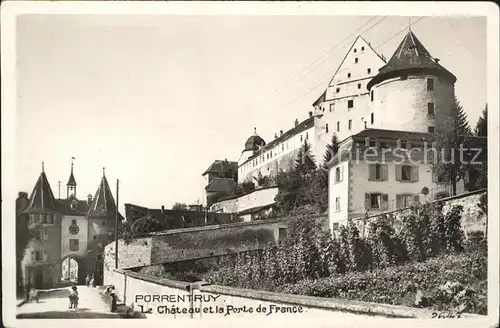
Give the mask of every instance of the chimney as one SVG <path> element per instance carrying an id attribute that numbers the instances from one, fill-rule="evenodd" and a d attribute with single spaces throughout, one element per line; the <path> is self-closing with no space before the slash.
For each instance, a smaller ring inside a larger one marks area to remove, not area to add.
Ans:
<path id="1" fill-rule="evenodd" d="M 312 117 L 313 113 L 312 111 L 309 111 L 309 117 Z"/>
<path id="2" fill-rule="evenodd" d="M 91 194 L 88 194 L 87 198 L 88 200 L 88 205 L 90 205 L 92 203 L 93 197 Z"/>
<path id="3" fill-rule="evenodd" d="M 434 58 L 435 62 L 438 63 L 439 63 L 440 59 L 438 58 Z"/>
<path id="4" fill-rule="evenodd" d="M 162 204 L 161 208 L 161 212 L 163 215 L 165 208 Z"/>
<path id="5" fill-rule="evenodd" d="M 280 130 L 280 137 L 284 136 L 283 135 L 283 130 Z"/>
<path id="6" fill-rule="evenodd" d="M 295 121 L 295 125 L 296 127 L 299 123 L 298 119 L 296 119 Z"/>
<path id="7" fill-rule="evenodd" d="M 278 137 L 277 133 L 275 133 L 274 138 L 277 139 Z"/>

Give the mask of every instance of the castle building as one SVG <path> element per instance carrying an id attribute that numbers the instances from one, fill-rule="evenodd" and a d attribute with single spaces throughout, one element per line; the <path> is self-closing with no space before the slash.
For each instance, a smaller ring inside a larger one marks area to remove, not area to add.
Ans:
<path id="1" fill-rule="evenodd" d="M 218 197 L 232 196 L 234 194 L 238 180 L 238 163 L 230 161 L 226 160 L 215 160 L 205 171 L 202 175 L 204 178 L 204 186 L 202 203 L 205 208 L 214 199 Z"/>
<path id="2" fill-rule="evenodd" d="M 406 35 L 388 62 L 379 69 L 377 74 L 369 79 L 365 86 L 369 101 L 364 105 L 362 116 L 370 118 L 365 127 L 357 129 L 347 137 L 342 133 L 339 153 L 329 165 L 329 215 L 330 227 L 334 232 L 339 224 L 345 224 L 348 218 L 360 217 L 367 214 L 407 207 L 413 204 L 449 196 L 449 185 L 438 179 L 434 171 L 435 135 L 451 117 L 454 100 L 454 84 L 457 78 L 442 66 L 430 54 L 411 30 Z M 458 193 L 463 192 L 464 184 L 461 180 L 458 185 Z M 325 106 L 326 101 L 317 106 Z"/>
<path id="3" fill-rule="evenodd" d="M 292 167 L 298 154 L 306 142 L 311 148 L 311 155 L 315 145 L 314 134 L 314 120 L 313 113 L 309 112 L 309 118 L 301 122 L 295 121 L 294 127 L 285 132 L 281 130 L 279 136 L 277 133 L 271 142 L 267 143 L 254 131 L 254 135 L 250 136 L 245 143 L 245 147 L 238 162 L 238 176 L 240 182 L 247 181 L 251 181 L 255 183 L 259 176 L 275 176 L 280 170 L 287 171 Z"/>
<path id="4" fill-rule="evenodd" d="M 76 191 L 77 184 L 74 175 L 72 162 L 70 175 L 67 185 L 67 199 L 55 199 L 42 163 L 42 171 L 27 202 L 20 199 L 16 202 L 19 206 L 17 218 L 17 224 L 27 226 L 34 236 L 29 242 L 21 261 L 20 267 L 23 283 L 38 288 L 51 288 L 73 282 L 83 284 L 87 274 L 93 274 L 96 284 L 102 283 L 103 267 L 103 254 L 104 246 L 110 242 L 110 233 L 114 230 L 116 218 L 116 205 L 104 172 L 94 197 L 89 195 L 86 200 L 78 200 Z M 120 222 L 124 218 L 119 214 Z"/>

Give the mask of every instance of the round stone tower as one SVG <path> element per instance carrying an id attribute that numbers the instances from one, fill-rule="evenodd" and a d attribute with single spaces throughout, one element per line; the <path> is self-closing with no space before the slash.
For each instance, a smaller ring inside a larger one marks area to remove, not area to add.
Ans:
<path id="1" fill-rule="evenodd" d="M 389 61 L 380 69 L 378 73 L 367 85 L 370 94 L 371 112 L 368 127 L 373 128 L 432 133 L 441 129 L 450 119 L 455 97 L 454 92 L 454 85 L 456 78 L 453 74 L 440 65 L 438 58 L 433 58 L 424 46 L 417 38 L 412 31 L 409 31 Z"/>

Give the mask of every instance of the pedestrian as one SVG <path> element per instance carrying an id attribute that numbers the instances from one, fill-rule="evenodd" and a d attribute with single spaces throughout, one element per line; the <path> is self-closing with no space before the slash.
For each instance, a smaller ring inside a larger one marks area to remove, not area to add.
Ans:
<path id="1" fill-rule="evenodd" d="M 78 293 L 76 285 L 74 285 L 71 287 L 71 291 L 69 297 L 70 304 L 69 308 L 71 309 L 72 308 L 77 309 L 78 305 L 78 301 L 79 297 L 78 298 Z"/>
<path id="2" fill-rule="evenodd" d="M 94 275 L 93 277 L 93 275 L 91 276 L 90 285 L 91 287 L 95 287 Z"/>
<path id="3" fill-rule="evenodd" d="M 91 275 L 89 274 L 87 274 L 86 279 L 86 286 L 89 286 L 90 285 Z"/>

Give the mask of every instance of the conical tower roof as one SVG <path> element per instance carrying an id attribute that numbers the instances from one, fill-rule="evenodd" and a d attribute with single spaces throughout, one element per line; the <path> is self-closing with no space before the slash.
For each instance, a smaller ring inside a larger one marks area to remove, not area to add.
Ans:
<path id="1" fill-rule="evenodd" d="M 91 206 L 88 212 L 88 217 L 114 217 L 116 213 L 116 205 L 110 188 L 104 173 L 101 181 L 91 205 Z"/>
<path id="2" fill-rule="evenodd" d="M 71 171 L 69 179 L 67 183 L 67 186 L 75 186 L 77 185 L 76 181 L 74 177 L 73 170 L 73 162 L 71 165 Z"/>
<path id="3" fill-rule="evenodd" d="M 455 83 L 456 77 L 437 62 L 439 61 L 432 57 L 429 52 L 418 39 L 410 29 L 388 62 L 380 69 L 378 73 L 367 85 L 369 91 L 373 85 L 388 79 L 412 73 L 427 73 L 441 77 L 452 83 Z"/>
<path id="4" fill-rule="evenodd" d="M 42 171 L 32 192 L 27 205 L 21 214 L 46 213 L 58 213 L 56 205 L 56 201 L 45 173 L 42 165 Z"/>

